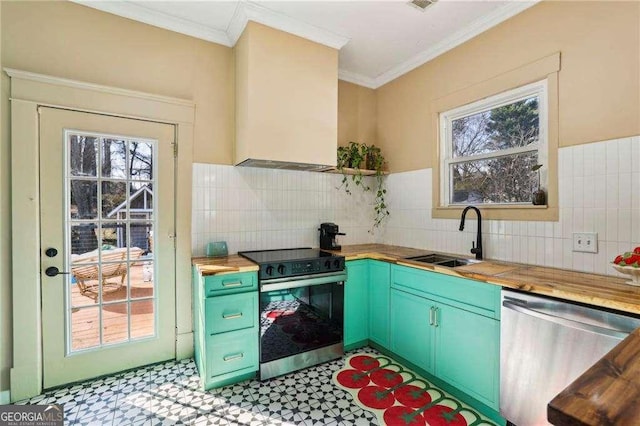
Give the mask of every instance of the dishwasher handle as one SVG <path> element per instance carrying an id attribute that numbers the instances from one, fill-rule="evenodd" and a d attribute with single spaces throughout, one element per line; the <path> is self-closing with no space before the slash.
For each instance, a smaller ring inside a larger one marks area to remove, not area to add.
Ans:
<path id="1" fill-rule="evenodd" d="M 524 307 L 521 305 L 508 300 L 503 300 L 503 307 L 509 309 L 513 310 L 519 313 L 527 315 L 576 329 L 591 332 L 616 338 L 623 339 L 627 337 L 628 333 L 621 331 L 598 326 L 544 313 Z"/>

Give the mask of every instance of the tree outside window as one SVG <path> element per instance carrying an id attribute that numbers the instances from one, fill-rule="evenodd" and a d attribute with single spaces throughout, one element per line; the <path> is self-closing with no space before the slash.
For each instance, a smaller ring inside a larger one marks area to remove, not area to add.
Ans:
<path id="1" fill-rule="evenodd" d="M 546 112 L 540 105 L 545 105 L 546 85 L 542 82 L 491 97 L 441 114 L 442 157 L 442 200 L 444 205 L 467 204 L 511 204 L 530 203 L 533 191 L 537 189 L 537 174 L 531 172 L 533 166 L 539 163 L 546 154 L 545 132 Z"/>

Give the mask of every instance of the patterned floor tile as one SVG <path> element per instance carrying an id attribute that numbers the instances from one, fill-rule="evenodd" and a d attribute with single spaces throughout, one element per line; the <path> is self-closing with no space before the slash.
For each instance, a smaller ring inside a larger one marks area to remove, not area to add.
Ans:
<path id="1" fill-rule="evenodd" d="M 114 425 L 153 426 L 157 425 L 236 426 L 359 426 L 378 424 L 374 414 L 356 405 L 348 393 L 334 385 L 332 379 L 334 372 L 344 367 L 346 357 L 356 352 L 352 351 L 340 359 L 283 376 L 263 381 L 251 380 L 209 391 L 202 390 L 194 359 L 167 362 L 54 390 L 21 402 L 27 404 L 62 403 L 65 411 L 65 424 L 76 425 Z M 357 351 L 379 355 L 377 351 L 366 347 Z"/>

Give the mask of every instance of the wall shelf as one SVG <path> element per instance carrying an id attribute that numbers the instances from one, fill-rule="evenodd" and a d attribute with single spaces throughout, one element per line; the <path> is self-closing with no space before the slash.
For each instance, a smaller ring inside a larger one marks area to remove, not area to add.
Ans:
<path id="1" fill-rule="evenodd" d="M 344 168 L 340 170 L 334 167 L 325 171 L 328 173 L 333 173 L 349 175 L 355 175 L 359 173 L 363 176 L 372 176 L 376 174 L 375 170 L 360 169 L 352 168 Z M 382 174 L 387 175 L 390 173 L 387 171 L 383 171 Z"/>

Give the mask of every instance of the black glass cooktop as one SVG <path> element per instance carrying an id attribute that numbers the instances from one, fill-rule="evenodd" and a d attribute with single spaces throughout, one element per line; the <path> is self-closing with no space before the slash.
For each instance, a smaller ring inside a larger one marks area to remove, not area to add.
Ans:
<path id="1" fill-rule="evenodd" d="M 251 260 L 259 264 L 292 261 L 297 261 L 330 258 L 342 256 L 338 255 L 328 252 L 318 249 L 308 248 L 295 248 L 293 249 L 281 249 L 257 251 L 246 251 L 238 252 L 238 254 Z"/>
<path id="2" fill-rule="evenodd" d="M 259 265 L 259 279 L 263 280 L 278 279 L 306 275 L 330 273 L 338 273 L 345 270 L 345 260 L 344 256 L 333 254 L 319 249 L 305 248 L 297 248 L 293 249 L 286 249 L 255 251 L 244 251 L 237 253 Z"/>

